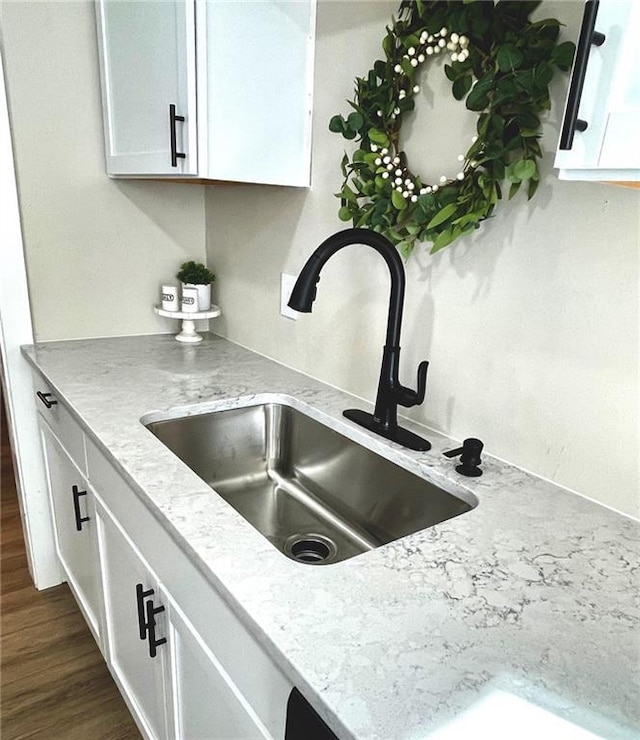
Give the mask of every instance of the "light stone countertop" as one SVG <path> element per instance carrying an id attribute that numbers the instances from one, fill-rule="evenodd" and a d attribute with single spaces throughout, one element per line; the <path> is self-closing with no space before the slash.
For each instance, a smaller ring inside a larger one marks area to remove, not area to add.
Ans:
<path id="1" fill-rule="evenodd" d="M 458 443 L 407 422 L 432 442 L 432 451 L 410 452 L 365 431 L 341 417 L 344 409 L 366 403 L 211 334 L 198 346 L 183 346 L 167 335 L 44 343 L 22 350 L 172 536 L 225 597 L 241 619 L 342 740 L 410 740 L 481 737 L 484 721 L 494 737 L 640 738 L 640 523 L 485 455 L 482 478 L 462 478 L 442 452 Z M 260 402 L 260 394 L 276 394 L 382 455 L 452 491 L 457 487 L 476 495 L 480 505 L 463 515 L 341 563 L 318 567 L 296 563 L 280 553 L 156 439 L 140 422 Z M 523 731 L 515 736 L 512 722 Z"/>

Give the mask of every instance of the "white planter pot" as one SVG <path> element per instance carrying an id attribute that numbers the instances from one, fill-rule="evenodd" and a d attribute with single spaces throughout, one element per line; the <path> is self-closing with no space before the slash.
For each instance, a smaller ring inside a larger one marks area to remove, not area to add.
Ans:
<path id="1" fill-rule="evenodd" d="M 197 289 L 198 297 L 198 311 L 204 311 L 209 310 L 211 303 L 211 284 L 204 285 L 200 284 L 183 284 L 184 287 L 195 288 Z"/>

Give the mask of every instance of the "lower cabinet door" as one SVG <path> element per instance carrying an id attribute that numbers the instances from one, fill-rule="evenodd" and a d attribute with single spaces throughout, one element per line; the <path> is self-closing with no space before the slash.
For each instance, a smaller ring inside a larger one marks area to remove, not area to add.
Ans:
<path id="1" fill-rule="evenodd" d="M 175 740 L 271 740 L 271 736 L 232 681 L 222 666 L 202 641 L 179 609 L 173 604 L 170 609 L 170 637 L 174 700 Z"/>
<path id="2" fill-rule="evenodd" d="M 70 585 L 96 639 L 101 644 L 101 627 L 100 623 L 101 603 L 100 575 L 96 528 L 94 495 L 83 476 L 48 427 L 41 423 L 41 430 L 46 456 L 50 492 L 53 506 L 58 554 Z"/>
<path id="3" fill-rule="evenodd" d="M 105 616 L 109 663 L 133 714 L 145 736 L 154 740 L 164 740 L 172 736 L 167 731 L 171 721 L 170 702 L 165 691 L 168 676 L 167 633 L 167 620 L 155 577 L 126 535 L 103 507 L 99 505 L 98 509 L 105 603 Z"/>

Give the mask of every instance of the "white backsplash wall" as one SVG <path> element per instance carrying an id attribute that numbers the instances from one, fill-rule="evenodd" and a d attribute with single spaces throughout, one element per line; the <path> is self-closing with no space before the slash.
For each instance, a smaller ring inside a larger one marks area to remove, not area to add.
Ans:
<path id="1" fill-rule="evenodd" d="M 181 262 L 189 258 L 205 260 L 204 190 L 202 186 L 110 180 L 105 171 L 94 5 L 91 0 L 79 2 L 35 2 L 20 0 L 0 3 L 2 39 L 34 327 L 37 339 L 45 340 L 172 331 L 177 325 L 154 315 L 151 305 L 158 302 L 161 283 L 173 278 Z"/>
<path id="2" fill-rule="evenodd" d="M 541 188 L 529 204 L 523 194 L 499 204 L 496 216 L 471 238 L 433 257 L 420 247 L 407 262 L 407 291 L 402 339 L 401 380 L 412 387 L 420 359 L 431 360 L 425 404 L 409 413 L 413 418 L 460 439 L 479 436 L 491 453 L 635 516 L 640 515 L 638 432 L 640 192 L 601 184 L 559 182 L 552 165 L 568 78 L 560 74 L 552 89 L 554 107 L 544 128 Z M 352 145 L 326 128 L 332 114 L 348 113 L 354 78 L 365 74 L 379 55 L 384 29 L 398 3 L 392 2 L 319 2 L 314 123 L 313 181 L 311 190 L 242 186 L 208 187 L 206 197 L 208 265 L 219 274 L 215 289 L 224 314 L 214 327 L 230 339 L 369 400 L 374 400 L 385 332 L 389 278 L 383 261 L 368 247 L 348 247 L 330 260 L 322 273 L 313 312 L 295 321 L 279 316 L 279 273 L 297 273 L 310 253 L 330 234 L 348 226 L 337 219 L 341 153 Z M 442 73 L 432 70 L 424 74 L 424 94 L 408 147 L 414 169 L 437 178 L 445 164 L 467 149 L 466 138 L 476 120 L 451 99 Z M 555 16 L 567 24 L 562 37 L 577 39 L 582 2 L 544 2 L 537 16 Z M 431 118 L 429 98 L 440 104 Z"/>

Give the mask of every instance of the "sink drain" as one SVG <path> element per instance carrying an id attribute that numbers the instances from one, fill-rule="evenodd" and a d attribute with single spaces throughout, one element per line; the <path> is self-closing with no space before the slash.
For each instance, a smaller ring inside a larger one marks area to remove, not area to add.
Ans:
<path id="1" fill-rule="evenodd" d="M 297 535 L 290 536 L 285 543 L 284 548 L 287 555 L 297 561 L 310 564 L 320 564 L 325 563 L 333 559 L 337 553 L 337 548 L 334 542 L 328 538 L 321 535 L 311 534 Z"/>

